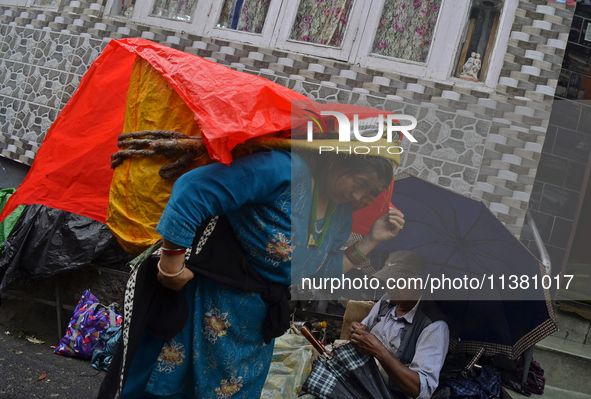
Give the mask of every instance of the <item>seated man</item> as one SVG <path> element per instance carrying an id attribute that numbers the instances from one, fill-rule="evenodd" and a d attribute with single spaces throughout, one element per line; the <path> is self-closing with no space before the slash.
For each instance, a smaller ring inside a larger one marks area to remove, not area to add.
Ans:
<path id="1" fill-rule="evenodd" d="M 376 358 L 387 377 L 388 386 L 395 397 L 429 399 L 438 386 L 439 376 L 449 346 L 449 330 L 444 316 L 433 302 L 427 300 L 422 295 L 421 284 L 414 285 L 413 278 L 422 278 L 424 266 L 421 256 L 409 251 L 396 251 L 390 255 L 383 269 L 371 276 L 378 278 L 393 287 L 392 283 L 402 278 L 406 283 L 406 289 L 395 288 L 388 289 L 388 293 L 373 307 L 369 315 L 360 323 L 352 323 L 350 328 L 351 342 L 356 348 Z"/>

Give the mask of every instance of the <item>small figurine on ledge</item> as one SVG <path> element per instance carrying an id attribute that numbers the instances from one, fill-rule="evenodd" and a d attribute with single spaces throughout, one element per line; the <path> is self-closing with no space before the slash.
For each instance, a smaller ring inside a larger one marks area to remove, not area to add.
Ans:
<path id="1" fill-rule="evenodd" d="M 460 75 L 461 79 L 469 80 L 474 82 L 478 82 L 478 74 L 481 68 L 480 54 L 472 52 L 471 57 L 467 60 L 462 69 L 462 73 Z"/>

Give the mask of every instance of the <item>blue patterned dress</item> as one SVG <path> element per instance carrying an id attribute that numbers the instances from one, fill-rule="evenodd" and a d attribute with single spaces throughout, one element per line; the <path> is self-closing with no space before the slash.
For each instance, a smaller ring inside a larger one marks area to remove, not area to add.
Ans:
<path id="1" fill-rule="evenodd" d="M 299 156 L 283 151 L 265 151 L 237 159 L 229 166 L 214 164 L 202 167 L 185 174 L 175 184 L 173 194 L 156 229 L 165 239 L 185 247 L 191 246 L 196 227 L 209 216 L 226 214 L 253 267 L 269 282 L 277 282 L 289 285 L 314 274 L 323 277 L 339 277 L 342 272 L 342 256 L 338 250 L 349 237 L 352 221 L 350 204 L 339 204 L 333 215 L 331 224 L 322 246 L 318 248 L 307 248 L 309 218 L 311 211 L 311 192 L 312 176 L 309 167 Z M 131 367 L 123 393 L 123 398 L 148 398 L 154 395 L 175 398 L 226 399 L 251 399 L 259 397 L 270 365 L 273 346 L 264 344 L 263 328 L 267 307 L 258 293 L 246 293 L 206 279 L 195 278 L 184 287 L 183 291 L 189 303 L 191 317 L 180 334 L 167 342 L 156 340 L 145 334 Z"/>

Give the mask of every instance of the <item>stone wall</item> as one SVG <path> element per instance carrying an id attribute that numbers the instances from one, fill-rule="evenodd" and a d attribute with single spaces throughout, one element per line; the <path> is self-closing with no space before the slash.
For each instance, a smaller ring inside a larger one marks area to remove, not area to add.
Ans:
<path id="1" fill-rule="evenodd" d="M 81 78 L 106 44 L 104 41 L 76 35 L 11 25 L 1 24 L 0 29 L 0 110 L 0 139 L 1 155 L 20 162 L 31 165 L 35 155 L 47 131 L 78 86 Z"/>

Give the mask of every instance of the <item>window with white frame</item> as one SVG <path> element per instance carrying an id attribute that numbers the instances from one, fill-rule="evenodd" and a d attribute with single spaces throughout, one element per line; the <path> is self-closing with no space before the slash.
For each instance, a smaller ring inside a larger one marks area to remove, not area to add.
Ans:
<path id="1" fill-rule="evenodd" d="M 109 10 L 109 16 L 121 17 L 135 22 L 169 29 L 194 33 L 196 29 L 202 29 L 202 24 L 195 21 L 200 19 L 194 17 L 198 14 L 197 5 L 203 0 L 142 0 L 138 1 L 116 0 L 108 0 L 104 9 Z M 118 2 L 122 4 L 115 4 Z"/>
<path id="2" fill-rule="evenodd" d="M 284 1 L 280 16 L 273 46 L 285 50 L 348 61 L 352 52 L 352 48 L 357 32 L 362 26 L 364 19 L 364 5 L 368 2 L 361 0 L 301 0 L 297 1 Z"/>
<path id="3" fill-rule="evenodd" d="M 378 23 L 377 30 L 373 39 L 372 54 L 424 63 L 427 59 L 431 45 L 441 5 L 442 0 L 386 0 L 383 6 L 383 10 Z"/>
<path id="4" fill-rule="evenodd" d="M 458 15 L 464 15 L 467 11 L 470 0 L 372 0 L 373 5 L 365 7 L 368 11 L 366 23 L 351 57 L 350 62 L 377 69 L 412 75 L 428 79 L 445 80 L 449 77 L 453 62 L 453 54 L 456 50 L 456 44 L 460 39 L 461 27 L 455 21 Z"/>
<path id="5" fill-rule="evenodd" d="M 203 29 L 202 34 L 211 37 L 243 42 L 270 48 L 280 9 L 283 4 L 283 0 L 201 0 L 204 3 L 197 8 L 210 11 L 200 14 Z"/>
<path id="6" fill-rule="evenodd" d="M 0 0 L 0 5 L 19 6 L 27 6 L 34 5 L 34 0 Z M 13 12 L 11 10 L 6 10 L 4 15 L 8 15 Z M 59 6 L 59 2 L 58 0 L 58 4 Z M 57 8 L 57 4 L 55 7 Z"/>
<path id="7" fill-rule="evenodd" d="M 35 6 L 39 6 L 46 7 L 55 8 L 59 7 L 60 3 L 60 0 L 35 0 L 33 4 Z"/>
<path id="8" fill-rule="evenodd" d="M 218 28 L 234 30 L 251 33 L 261 34 L 263 29 L 270 5 L 270 0 L 225 0 L 222 5 L 219 18 L 215 26 Z"/>
<path id="9" fill-rule="evenodd" d="M 207 36 L 344 61 L 367 67 L 442 81 L 472 82 L 494 87 L 502 66 L 502 57 L 494 57 L 507 43 L 518 0 L 144 0 L 135 4 L 135 0 L 109 0 L 106 7 L 111 10 L 111 15 L 122 15 L 136 21 Z M 477 68 L 476 76 L 469 79 L 467 74 L 473 74 Z"/>
<path id="10" fill-rule="evenodd" d="M 151 12 L 150 16 L 165 18 L 187 22 L 191 22 L 193 18 L 193 14 L 195 10 L 198 0 L 155 0 Z"/>
<path id="11" fill-rule="evenodd" d="M 290 40 L 302 42 L 320 44 L 335 47 L 341 47 L 344 39 L 344 35 L 350 19 L 353 4 L 353 0 L 301 0 L 289 35 Z"/>

